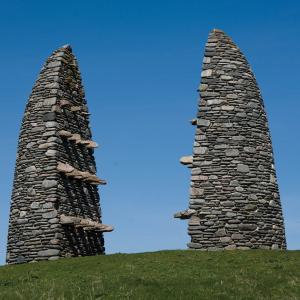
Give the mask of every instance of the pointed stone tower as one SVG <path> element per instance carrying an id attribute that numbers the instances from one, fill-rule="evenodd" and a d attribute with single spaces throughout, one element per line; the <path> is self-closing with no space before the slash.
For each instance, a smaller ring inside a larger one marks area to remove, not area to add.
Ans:
<path id="1" fill-rule="evenodd" d="M 112 231 L 112 227 L 102 224 L 98 190 L 97 185 L 106 183 L 95 175 L 96 167 L 93 152 L 97 145 L 91 138 L 91 132 L 89 126 L 89 115 L 76 59 L 73 54 L 70 46 L 64 46 L 53 53 L 47 60 L 33 88 L 32 93 L 27 104 L 20 134 L 11 205 L 7 251 L 7 263 L 20 263 L 47 259 L 52 260 L 60 257 L 94 255 L 104 253 L 103 231 Z"/>
<path id="2" fill-rule="evenodd" d="M 192 124 L 196 126 L 196 131 L 193 151 L 193 155 L 181 158 L 181 163 L 191 168 L 191 180 L 189 209 L 174 215 L 179 218 L 189 219 L 188 232 L 191 237 L 191 241 L 187 246 L 192 249 L 214 250 L 223 249 L 286 249 L 286 244 L 283 218 L 274 164 L 273 153 L 267 119 L 262 98 L 254 76 L 246 59 L 239 49 L 225 33 L 215 29 L 210 34 L 206 45 L 201 76 L 199 108 L 197 118 L 192 120 Z"/>

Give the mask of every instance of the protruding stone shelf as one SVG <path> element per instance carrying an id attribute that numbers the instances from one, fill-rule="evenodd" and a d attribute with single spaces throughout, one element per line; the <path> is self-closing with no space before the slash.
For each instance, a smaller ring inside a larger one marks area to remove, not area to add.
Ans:
<path id="1" fill-rule="evenodd" d="M 64 137 L 71 137 L 72 135 L 72 133 L 68 131 L 64 130 L 62 130 L 58 132 L 59 136 Z"/>
<path id="2" fill-rule="evenodd" d="M 81 140 L 81 136 L 78 134 L 72 134 L 68 139 L 68 140 L 73 141 L 75 141 L 75 143 L 79 143 Z"/>
<path id="3" fill-rule="evenodd" d="M 86 145 L 87 148 L 93 149 L 99 147 L 99 146 L 96 142 L 88 140 L 82 140 L 78 143 L 84 144 L 82 145 Z"/>
<path id="4" fill-rule="evenodd" d="M 81 180 L 85 181 L 93 185 L 106 185 L 107 183 L 106 181 L 99 178 L 95 175 L 86 171 L 81 171 L 66 163 L 63 163 L 59 162 L 57 166 L 57 170 L 60 172 L 65 174 L 65 176 Z"/>
<path id="5" fill-rule="evenodd" d="M 190 120 L 191 125 L 197 125 L 197 120 L 198 119 L 194 118 Z"/>
<path id="6" fill-rule="evenodd" d="M 111 232 L 115 229 L 112 226 L 99 223 L 87 218 L 88 219 L 80 218 L 81 217 L 68 216 L 64 214 L 60 216 L 60 224 L 65 225 L 71 225 L 77 228 L 81 228 L 86 231 L 91 231 L 89 230 L 104 232 Z"/>
<path id="7" fill-rule="evenodd" d="M 71 106 L 70 109 L 73 113 L 74 112 L 81 111 L 82 109 L 82 107 L 80 106 Z"/>
<path id="8" fill-rule="evenodd" d="M 174 214 L 174 218 L 187 219 L 188 219 L 196 213 L 196 210 L 192 209 L 186 209 L 188 210 L 178 212 Z"/>
<path id="9" fill-rule="evenodd" d="M 82 139 L 82 137 L 78 134 L 72 134 L 71 132 L 64 130 L 62 130 L 58 132 L 58 135 L 61 137 L 67 138 L 68 140 L 73 141 L 77 144 L 81 144 L 86 146 L 89 149 L 93 149 L 99 147 L 99 145 L 95 142 L 90 140 L 86 140 Z"/>
<path id="10" fill-rule="evenodd" d="M 189 167 L 192 167 L 193 165 L 193 156 L 189 155 L 191 156 L 182 156 L 180 159 L 180 163 Z"/>

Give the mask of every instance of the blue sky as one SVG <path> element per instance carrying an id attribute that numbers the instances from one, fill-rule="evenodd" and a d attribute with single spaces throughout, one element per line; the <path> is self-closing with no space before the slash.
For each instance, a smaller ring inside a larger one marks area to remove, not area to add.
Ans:
<path id="1" fill-rule="evenodd" d="M 101 201 L 104 223 L 115 225 L 115 232 L 105 235 L 107 253 L 151 251 L 165 249 L 184 249 L 189 240 L 186 222 L 171 218 L 174 212 L 188 208 L 189 170 L 178 163 L 179 156 L 191 154 L 194 130 L 188 121 L 195 116 L 197 100 L 196 89 L 199 83 L 204 44 L 211 29 L 220 28 L 230 35 L 242 50 L 251 64 L 261 89 L 269 118 L 286 227 L 288 249 L 300 249 L 300 204 L 299 197 L 300 141 L 299 137 L 300 85 L 300 40 L 299 1 L 229 1 L 197 1 L 191 0 L 153 1 L 75 1 L 11 1 L 1 1 L 0 22 L 1 45 L 0 50 L 1 107 L 0 112 L 1 134 L 0 167 L 0 264 L 4 264 L 10 198 L 19 129 L 26 102 L 34 82 L 46 58 L 53 50 L 70 42 L 79 61 L 89 107 L 92 114 L 91 123 L 94 139 L 102 145 L 96 153 L 99 175 L 108 181 L 108 185 L 101 188 Z"/>

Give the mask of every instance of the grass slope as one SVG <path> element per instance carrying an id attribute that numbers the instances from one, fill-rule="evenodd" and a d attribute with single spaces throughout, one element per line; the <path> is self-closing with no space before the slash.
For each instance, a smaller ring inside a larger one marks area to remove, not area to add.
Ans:
<path id="1" fill-rule="evenodd" d="M 300 299 L 300 251 L 258 251 L 203 252 L 193 251 L 164 251 L 151 253 L 131 254 L 118 254 L 102 256 L 65 259 L 52 262 L 41 262 L 33 264 L 13 265 L 0 267 L 0 299 L 31 299 L 144 299 L 253 299 L 257 300 L 262 299 Z"/>

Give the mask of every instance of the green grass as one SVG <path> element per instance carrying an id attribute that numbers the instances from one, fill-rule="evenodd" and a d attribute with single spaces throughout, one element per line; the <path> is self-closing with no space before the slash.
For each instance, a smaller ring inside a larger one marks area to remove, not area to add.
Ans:
<path id="1" fill-rule="evenodd" d="M 19 265 L 13 265 L 0 267 L 0 299 L 24 299 L 28 300 L 41 299 L 158 299 L 234 299 L 242 300 L 251 299 L 281 299 L 300 299 L 300 251 L 258 251 L 249 251 L 203 252 L 193 251 L 164 251 L 151 253 L 131 254 L 119 254 L 91 257 L 64 259 L 58 261 Z"/>

